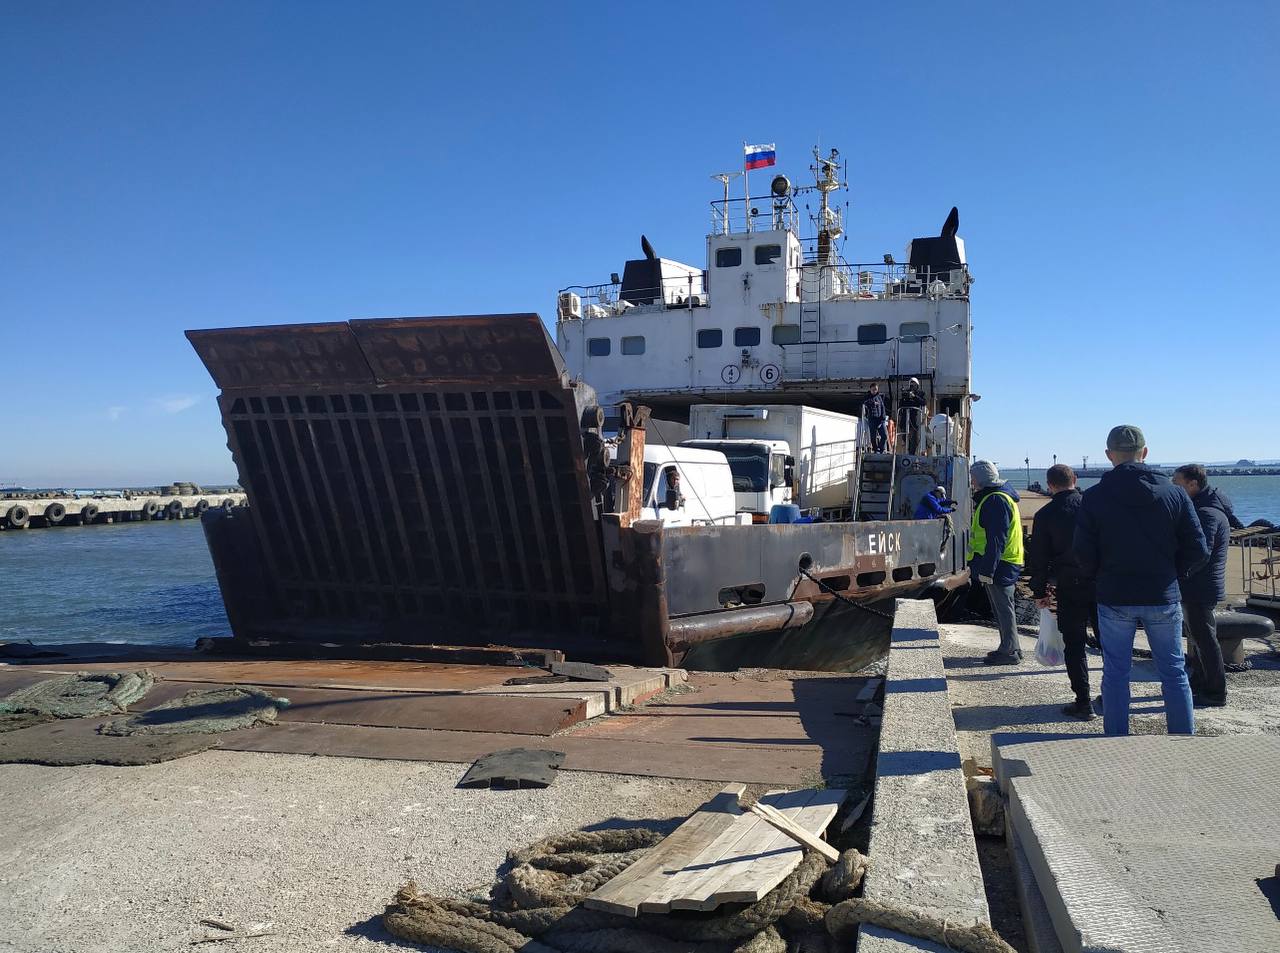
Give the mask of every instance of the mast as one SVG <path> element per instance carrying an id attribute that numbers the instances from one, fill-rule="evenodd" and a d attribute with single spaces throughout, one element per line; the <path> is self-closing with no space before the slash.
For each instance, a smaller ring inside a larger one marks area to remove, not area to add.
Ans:
<path id="1" fill-rule="evenodd" d="M 815 186 L 820 195 L 820 203 L 817 257 L 819 266 L 827 264 L 833 259 L 832 250 L 832 243 L 843 231 L 839 213 L 831 209 L 829 203 L 829 195 L 841 187 L 838 150 L 831 148 L 829 157 L 823 158 L 816 146 L 813 151 L 816 164 L 812 167 L 816 180 Z"/>

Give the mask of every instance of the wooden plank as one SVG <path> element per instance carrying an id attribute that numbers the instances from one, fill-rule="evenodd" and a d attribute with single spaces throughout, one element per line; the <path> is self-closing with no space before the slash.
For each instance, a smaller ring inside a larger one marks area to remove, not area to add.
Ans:
<path id="1" fill-rule="evenodd" d="M 801 857 L 793 842 L 785 838 L 776 838 L 774 829 L 752 814 L 744 814 L 733 827 L 691 863 L 681 870 L 674 872 L 665 885 L 641 905 L 642 912 L 667 912 L 672 909 L 712 909 L 703 905 L 715 891 L 715 886 L 725 879 L 726 870 L 747 857 L 758 862 L 764 853 L 776 846 L 795 855 L 795 863 Z M 798 792 L 770 791 L 763 797 L 782 800 L 785 805 L 798 808 L 809 802 L 815 792 L 810 788 Z"/>
<path id="2" fill-rule="evenodd" d="M 734 850 L 706 871 L 701 881 L 695 880 L 686 889 L 684 895 L 671 900 L 669 909 L 712 910 L 727 902 L 753 902 L 762 898 L 782 881 L 801 861 L 804 851 L 793 839 L 750 813 L 741 822 L 747 833 L 737 839 Z M 778 806 L 784 816 L 807 831 L 821 833 L 834 817 L 845 792 L 837 790 L 807 791 L 767 794 L 762 801 Z"/>
<path id="3" fill-rule="evenodd" d="M 802 846 L 817 851 L 833 863 L 839 860 L 840 855 L 838 851 L 802 827 L 790 821 L 784 814 L 764 804 L 756 804 L 751 807 L 752 812 Z"/>
<path id="4" fill-rule="evenodd" d="M 733 902 L 754 902 L 762 898 L 784 880 L 798 864 L 802 851 L 794 862 L 788 860 L 788 854 L 782 850 L 776 850 L 770 855 L 751 865 L 749 873 L 739 875 L 735 884 L 728 877 L 725 884 L 710 900 L 717 905 Z M 842 790 L 827 790 L 817 792 L 809 804 L 797 811 L 784 812 L 790 819 L 808 831 L 820 834 L 833 820 L 846 793 Z M 745 883 L 749 876 L 750 884 Z"/>
<path id="5" fill-rule="evenodd" d="M 743 816 L 738 801 L 747 787 L 743 784 L 734 783 L 726 786 L 651 851 L 585 899 L 584 906 L 632 917 L 638 916 L 641 903 L 663 884 L 670 871 L 683 869 Z"/>

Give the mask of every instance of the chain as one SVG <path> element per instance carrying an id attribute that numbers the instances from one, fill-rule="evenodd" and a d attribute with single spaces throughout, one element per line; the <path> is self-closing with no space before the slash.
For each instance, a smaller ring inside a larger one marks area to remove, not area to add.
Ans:
<path id="1" fill-rule="evenodd" d="M 831 587 L 804 568 L 799 568 L 801 575 L 813 582 L 823 591 L 833 596 L 838 600 L 868 613 L 891 621 L 895 619 L 893 614 L 884 612 L 859 603 L 847 597 Z"/>

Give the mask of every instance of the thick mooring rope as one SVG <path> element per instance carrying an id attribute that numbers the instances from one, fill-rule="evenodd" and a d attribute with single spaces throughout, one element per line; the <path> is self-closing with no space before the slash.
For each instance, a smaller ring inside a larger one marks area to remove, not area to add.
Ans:
<path id="1" fill-rule="evenodd" d="M 36 714 L 60 718 L 73 718 L 120 713 L 145 696 L 154 684 L 154 676 L 148 669 L 134 672 L 82 673 L 44 680 L 17 690 L 0 700 L 0 713 L 19 713 Z"/>
<path id="2" fill-rule="evenodd" d="M 833 939 L 844 935 L 859 922 L 867 922 L 946 944 L 965 953 L 1014 953 L 988 926 L 952 924 L 914 911 L 853 898 L 868 867 L 867 858 L 855 850 L 845 851 L 834 867 L 815 852 L 806 852 L 800 864 L 774 890 L 755 903 L 703 915 L 640 914 L 635 919 L 579 906 L 588 894 L 626 868 L 662 837 L 644 827 L 596 832 L 577 832 L 545 839 L 509 855 L 510 870 L 494 890 L 492 903 L 437 897 L 421 892 L 413 881 L 402 887 L 385 911 L 383 921 L 390 933 L 412 942 L 470 953 L 786 953 L 789 948 L 811 953 L 825 953 Z"/>

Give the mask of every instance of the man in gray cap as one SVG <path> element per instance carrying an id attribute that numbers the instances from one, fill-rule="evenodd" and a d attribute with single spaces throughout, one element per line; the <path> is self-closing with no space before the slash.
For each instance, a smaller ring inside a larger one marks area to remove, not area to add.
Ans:
<path id="1" fill-rule="evenodd" d="M 1102 699 L 1105 735 L 1129 735 L 1130 675 L 1136 626 L 1141 621 L 1161 678 L 1168 733 L 1194 734 L 1192 697 L 1184 664 L 1179 580 L 1188 577 L 1206 563 L 1210 554 L 1190 497 L 1165 475 L 1144 464 L 1148 451 L 1142 431 L 1134 425 L 1119 425 L 1108 433 L 1106 455 L 1115 467 L 1084 493 L 1074 533 L 1073 550 L 1083 573 L 1096 577 L 1100 643 L 1103 655 Z"/>
<path id="2" fill-rule="evenodd" d="M 1018 493 L 1002 479 L 995 464 L 980 459 L 970 466 L 971 486 L 975 492 L 968 555 L 971 579 L 981 583 L 989 598 L 1000 633 L 999 647 L 986 656 L 986 665 L 1018 664 L 1022 655 L 1017 636 L 1014 603 L 1014 588 L 1024 563 L 1023 537 L 1018 509 Z"/>

